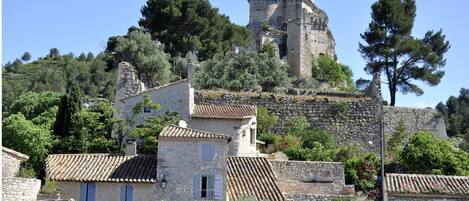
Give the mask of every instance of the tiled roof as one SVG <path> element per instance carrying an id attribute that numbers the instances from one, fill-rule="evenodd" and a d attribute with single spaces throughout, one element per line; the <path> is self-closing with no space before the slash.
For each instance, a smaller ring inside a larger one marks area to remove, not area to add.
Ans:
<path id="1" fill-rule="evenodd" d="M 255 196 L 259 200 L 284 201 L 285 199 L 281 191 L 276 182 L 276 178 L 270 164 L 266 158 L 260 157 L 228 157 L 227 163 L 228 167 L 228 189 L 227 196 L 231 199 L 238 199 L 247 196 Z"/>
<path id="2" fill-rule="evenodd" d="M 159 137 L 168 138 L 198 138 L 219 139 L 227 139 L 225 140 L 231 141 L 231 137 L 226 135 L 221 134 L 202 131 L 195 130 L 187 128 L 177 127 L 179 126 L 168 125 L 170 126 L 165 127 L 160 133 Z"/>
<path id="3" fill-rule="evenodd" d="M 386 188 L 388 193 L 407 194 L 434 194 L 457 195 L 469 195 L 469 177 L 459 176 L 428 175 L 406 174 L 386 174 Z"/>
<path id="4" fill-rule="evenodd" d="M 229 119 L 241 119 L 256 116 L 256 108 L 255 106 L 243 105 L 195 105 L 192 117 L 199 118 L 206 118 Z"/>
<path id="5" fill-rule="evenodd" d="M 17 157 L 22 159 L 25 160 L 29 159 L 29 156 L 26 155 L 17 151 L 7 148 L 2 146 L 2 151 L 16 156 Z"/>
<path id="6" fill-rule="evenodd" d="M 157 155 L 151 155 L 126 156 L 120 155 L 97 154 L 60 154 L 56 155 L 49 155 L 46 162 L 46 172 L 47 176 L 50 180 L 63 181 L 92 182 L 121 182 L 144 183 L 152 183 L 156 182 L 157 172 Z"/>

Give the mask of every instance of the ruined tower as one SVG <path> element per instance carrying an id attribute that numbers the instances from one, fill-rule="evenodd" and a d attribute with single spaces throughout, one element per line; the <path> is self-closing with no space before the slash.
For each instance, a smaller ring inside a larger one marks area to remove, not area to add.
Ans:
<path id="1" fill-rule="evenodd" d="M 327 55 L 335 59 L 335 42 L 331 32 L 328 27 L 328 18 L 325 12 L 317 7 L 312 0 L 247 0 L 250 4 L 250 18 L 249 27 L 252 39 L 251 48 L 255 50 L 260 50 L 267 43 L 272 44 L 276 51 L 279 58 L 287 61 L 290 66 L 290 73 L 298 77 L 305 78 L 311 77 L 311 56 Z"/>

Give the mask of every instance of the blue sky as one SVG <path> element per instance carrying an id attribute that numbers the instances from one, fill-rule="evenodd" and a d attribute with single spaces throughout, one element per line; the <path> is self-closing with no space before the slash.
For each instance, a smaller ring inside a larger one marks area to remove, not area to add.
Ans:
<path id="1" fill-rule="evenodd" d="M 140 16 L 140 8 L 145 4 L 145 0 L 77 0 L 73 1 L 53 0 L 3 0 L 3 31 L 2 64 L 19 57 L 28 50 L 35 58 L 46 55 L 49 49 L 54 47 L 59 49 L 61 53 L 72 53 L 90 52 L 97 53 L 104 50 L 108 36 L 125 34 L 129 26 L 136 25 Z M 423 96 L 407 95 L 398 95 L 397 102 L 398 106 L 433 107 L 440 101 L 444 101 L 451 95 L 458 95 L 461 87 L 469 88 L 469 66 L 466 61 L 469 57 L 469 29 L 467 21 L 469 17 L 469 1 L 463 0 L 444 1 L 440 0 L 422 1 L 417 1 L 417 16 L 414 28 L 414 36 L 422 37 L 427 30 L 443 30 L 452 46 L 447 55 L 446 75 L 439 86 L 431 87 L 421 84 L 425 92 Z M 357 51 L 360 38 L 359 34 L 365 31 L 370 20 L 371 5 L 374 0 L 316 0 L 317 5 L 326 11 L 330 19 L 329 25 L 337 42 L 336 49 L 340 61 L 352 67 L 355 79 L 362 77 L 370 77 L 363 72 L 365 62 Z M 249 19 L 249 6 L 246 0 L 209 0 L 224 14 L 237 24 L 246 25 Z M 384 96 L 389 98 L 387 90 L 383 89 Z"/>

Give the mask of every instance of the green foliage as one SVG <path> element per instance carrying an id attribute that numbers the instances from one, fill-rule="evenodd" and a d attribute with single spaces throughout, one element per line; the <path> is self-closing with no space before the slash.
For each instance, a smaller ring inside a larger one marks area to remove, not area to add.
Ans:
<path id="1" fill-rule="evenodd" d="M 49 54 L 47 56 L 48 58 L 53 59 L 60 57 L 60 54 L 58 49 L 56 48 L 52 48 L 49 50 Z"/>
<path id="2" fill-rule="evenodd" d="M 335 115 L 337 115 L 344 114 L 348 112 L 348 107 L 347 103 L 343 102 L 333 102 L 329 107 L 329 112 Z"/>
<path id="3" fill-rule="evenodd" d="M 279 117 L 272 113 L 269 113 L 267 108 L 263 107 L 258 107 L 257 110 L 257 130 L 259 134 L 259 135 L 271 133 L 272 132 L 272 128 L 277 124 Z"/>
<path id="4" fill-rule="evenodd" d="M 302 146 L 305 148 L 309 148 L 311 149 L 315 147 L 318 143 L 325 147 L 326 149 L 330 149 L 331 150 L 337 148 L 337 145 L 334 138 L 334 134 L 329 132 L 326 132 L 322 130 L 314 129 L 310 129 L 300 134 L 303 144 Z"/>
<path id="5" fill-rule="evenodd" d="M 345 167 L 346 183 L 355 185 L 355 189 L 359 191 L 367 192 L 375 188 L 376 184 L 376 178 L 378 174 L 379 170 L 379 158 L 374 154 L 369 154 L 362 157 L 355 157 L 348 159 L 345 163 Z"/>
<path id="6" fill-rule="evenodd" d="M 287 133 L 296 135 L 300 135 L 308 129 L 310 128 L 310 125 L 306 118 L 303 116 L 295 116 L 291 118 L 287 124 Z"/>
<path id="7" fill-rule="evenodd" d="M 3 118 L 2 125 L 2 140 L 3 146 L 5 146 L 30 156 L 30 158 L 27 163 L 38 172 L 42 169 L 42 163 L 45 158 L 49 152 L 49 149 L 52 145 L 52 137 L 50 131 L 45 127 L 41 125 L 36 125 L 31 121 L 27 119 L 23 114 L 19 113 L 20 114 L 13 114 Z"/>
<path id="8" fill-rule="evenodd" d="M 350 159 L 355 158 L 365 157 L 365 152 L 363 148 L 358 144 L 348 144 L 346 145 L 341 145 L 338 150 L 335 157 L 334 161 L 341 162 L 345 162 Z"/>
<path id="9" fill-rule="evenodd" d="M 468 177 L 469 173 L 469 153 L 453 147 L 449 141 L 441 140 L 435 137 L 432 133 L 425 132 L 415 133 L 410 142 L 405 148 L 400 156 L 400 162 L 405 168 L 408 173 L 427 174 L 463 175 Z"/>
<path id="10" fill-rule="evenodd" d="M 345 91 L 356 91 L 355 86 L 353 80 L 353 74 L 351 70 L 348 66 L 338 63 L 331 58 L 327 56 L 322 55 L 317 58 L 312 58 L 312 78 L 322 83 L 327 83 L 333 87 Z"/>
<path id="11" fill-rule="evenodd" d="M 129 137 L 141 140 L 138 146 L 139 153 L 144 154 L 157 154 L 158 142 L 158 138 L 159 134 L 165 127 L 169 125 L 173 125 L 177 124 L 180 119 L 176 113 L 169 113 L 163 116 L 153 117 L 145 120 L 145 121 L 142 125 L 138 126 L 130 132 Z"/>
<path id="12" fill-rule="evenodd" d="M 51 181 L 47 179 L 46 179 L 44 184 L 45 185 L 41 186 L 40 193 L 43 194 L 51 195 L 56 194 L 61 194 L 61 193 L 58 189 L 58 183 L 55 181 Z"/>
<path id="13" fill-rule="evenodd" d="M 270 41 L 266 40 L 263 45 L 261 50 L 260 51 L 261 53 L 265 53 L 271 57 L 276 57 L 277 53 L 273 45 Z"/>
<path id="14" fill-rule="evenodd" d="M 134 66 L 140 79 L 150 88 L 164 84 L 169 82 L 171 74 L 171 65 L 169 61 L 169 55 L 164 52 L 164 47 L 157 42 L 153 41 L 150 34 L 137 29 L 130 32 L 127 35 L 118 37 L 112 38 L 113 42 L 112 46 L 108 45 L 106 52 L 111 53 L 114 66 L 123 61 L 128 62 Z"/>
<path id="15" fill-rule="evenodd" d="M 30 58 L 32 57 L 30 53 L 28 52 L 26 52 L 22 55 L 21 59 L 23 62 L 27 62 L 32 59 Z"/>
<path id="16" fill-rule="evenodd" d="M 464 140 L 461 147 L 465 150 L 469 152 L 469 89 L 462 88 L 458 97 L 451 96 L 446 102 L 446 104 L 440 103 L 436 106 L 436 110 L 444 117 L 448 135 L 452 137 L 460 137 Z"/>
<path id="17" fill-rule="evenodd" d="M 2 108 L 4 112 L 8 112 L 9 108 L 16 99 L 23 94 L 30 92 L 41 92 L 50 91 L 60 93 L 65 93 L 68 81 L 76 81 L 87 97 L 92 99 L 97 97 L 113 99 L 115 88 L 115 79 L 116 74 L 115 70 L 107 71 L 107 63 L 103 61 L 102 55 L 96 58 L 91 62 L 79 61 L 72 57 L 59 57 L 52 59 L 46 57 L 24 64 L 20 64 L 10 67 L 6 70 L 2 71 L 2 88 L 3 93 L 2 99 L 3 103 Z"/>
<path id="18" fill-rule="evenodd" d="M 295 160 L 306 161 L 327 161 L 332 162 L 335 156 L 335 150 L 327 149 L 325 146 L 318 142 L 314 142 L 309 146 L 312 148 L 298 147 L 292 147 L 286 150 L 285 153 L 290 158 Z"/>
<path id="19" fill-rule="evenodd" d="M 333 197 L 332 201 L 357 201 L 357 198 L 354 196 L 338 196 L 334 198 Z"/>
<path id="20" fill-rule="evenodd" d="M 363 56 L 367 61 L 366 71 L 371 74 L 381 71 L 385 74 L 390 93 L 391 101 L 390 105 L 394 107 L 396 100 L 396 93 L 399 91 L 403 93 L 413 93 L 420 96 L 424 93 L 422 89 L 412 82 L 412 80 L 420 80 L 432 86 L 438 85 L 445 73 L 440 69 L 445 66 L 446 62 L 444 55 L 450 48 L 449 42 L 445 40 L 445 36 L 440 29 L 438 32 L 428 31 L 422 39 L 415 38 L 411 35 L 416 14 L 416 5 L 415 0 L 380 0 L 372 5 L 372 19 L 366 32 L 361 35 L 364 42 L 359 44 L 359 50 Z"/>
<path id="21" fill-rule="evenodd" d="M 283 64 L 275 57 L 271 57 L 266 53 L 259 53 L 248 51 L 243 49 L 238 52 L 240 53 L 229 52 L 224 56 L 220 54 L 202 63 L 201 68 L 195 73 L 195 85 L 199 88 L 205 89 L 220 88 L 237 91 L 241 91 L 252 90 L 259 86 L 264 90 L 270 91 L 276 87 L 283 86 L 288 82 L 287 66 Z"/>
<path id="22" fill-rule="evenodd" d="M 178 0 L 148 0 L 145 6 L 141 9 L 142 17 L 139 22 L 139 25 L 150 32 L 153 38 L 162 42 L 165 46 L 167 51 L 174 57 L 180 55 L 184 55 L 188 52 L 197 51 L 200 59 L 205 60 L 213 57 L 214 55 L 226 52 L 234 45 L 243 47 L 247 47 L 250 41 L 249 37 L 250 35 L 248 29 L 231 23 L 227 17 L 218 13 L 218 9 L 214 8 L 208 1 Z"/>
<path id="23" fill-rule="evenodd" d="M 18 174 L 18 177 L 25 178 L 36 178 L 37 175 L 34 169 L 33 168 L 25 167 L 20 167 Z"/>
<path id="24" fill-rule="evenodd" d="M 392 135 L 389 139 L 386 144 L 386 159 L 392 161 L 394 161 L 399 156 L 402 151 L 405 142 L 407 141 L 406 136 L 407 136 L 406 131 L 405 125 L 403 121 L 400 121 L 399 124 Z"/>
<path id="25" fill-rule="evenodd" d="M 77 137 L 81 128 L 78 124 L 83 119 L 80 119 L 80 112 L 82 111 L 83 103 L 83 99 L 81 90 L 76 82 L 71 82 L 67 89 L 67 94 L 61 98 L 59 108 L 57 113 L 56 120 L 54 125 L 53 134 L 62 138 L 73 136 Z M 65 146 L 66 149 L 71 148 L 63 144 L 58 144 Z"/>
<path id="26" fill-rule="evenodd" d="M 39 117 L 43 115 L 50 110 L 50 109 L 59 105 L 60 97 L 60 93 L 46 91 L 41 93 L 28 92 L 16 98 L 16 100 L 12 103 L 8 109 L 8 113 L 12 114 L 16 114 L 20 113 L 24 115 L 26 119 L 32 120 L 37 117 Z"/>

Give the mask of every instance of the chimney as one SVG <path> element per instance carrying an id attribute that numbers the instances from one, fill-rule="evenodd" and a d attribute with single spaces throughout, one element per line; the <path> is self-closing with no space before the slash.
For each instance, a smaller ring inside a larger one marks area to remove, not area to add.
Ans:
<path id="1" fill-rule="evenodd" d="M 136 141 L 132 139 L 128 139 L 127 141 L 126 139 L 125 150 L 125 156 L 133 156 L 137 155 L 137 145 Z"/>

